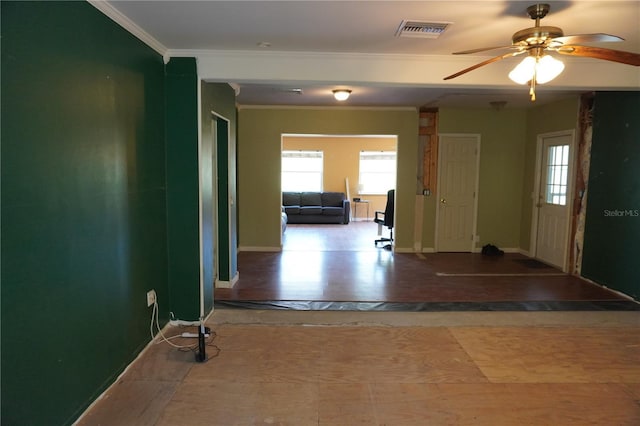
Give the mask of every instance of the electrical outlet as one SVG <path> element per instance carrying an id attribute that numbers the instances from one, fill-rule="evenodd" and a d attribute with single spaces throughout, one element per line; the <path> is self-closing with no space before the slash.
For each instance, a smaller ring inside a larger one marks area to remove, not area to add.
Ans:
<path id="1" fill-rule="evenodd" d="M 155 290 L 151 289 L 153 290 L 148 291 L 146 295 L 147 297 L 147 306 L 149 307 L 156 303 L 156 294 Z"/>

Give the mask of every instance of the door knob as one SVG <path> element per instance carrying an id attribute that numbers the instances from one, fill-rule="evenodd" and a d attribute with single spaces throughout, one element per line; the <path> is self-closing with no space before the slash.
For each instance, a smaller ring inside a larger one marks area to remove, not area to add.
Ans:
<path id="1" fill-rule="evenodd" d="M 446 199 L 442 198 L 441 198 L 440 202 L 443 204 L 446 204 Z"/>

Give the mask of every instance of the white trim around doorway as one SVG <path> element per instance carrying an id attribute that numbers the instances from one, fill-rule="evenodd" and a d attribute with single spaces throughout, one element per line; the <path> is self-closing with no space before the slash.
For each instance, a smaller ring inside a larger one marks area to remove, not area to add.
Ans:
<path id="1" fill-rule="evenodd" d="M 571 231 L 571 213 L 573 209 L 573 193 L 575 185 L 576 167 L 575 163 L 576 159 L 575 150 L 576 146 L 574 129 L 565 130 L 538 134 L 536 144 L 536 156 L 534 182 L 533 192 L 531 193 L 532 207 L 530 245 L 528 255 L 535 258 L 537 253 L 537 242 L 539 211 L 537 206 L 538 198 L 541 188 L 540 182 L 541 178 L 541 169 L 543 150 L 543 143 L 546 138 L 568 136 L 570 140 L 569 149 L 569 155 L 570 173 L 568 177 L 567 196 L 567 211 L 566 215 L 567 227 L 565 238 L 565 250 L 563 264 L 560 265 L 563 272 L 568 272 L 569 252 L 569 242 Z"/>

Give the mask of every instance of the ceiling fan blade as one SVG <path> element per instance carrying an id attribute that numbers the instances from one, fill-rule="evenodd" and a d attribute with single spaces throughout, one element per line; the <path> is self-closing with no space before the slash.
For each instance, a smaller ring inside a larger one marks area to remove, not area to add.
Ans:
<path id="1" fill-rule="evenodd" d="M 556 49 L 558 53 L 568 55 L 594 58 L 617 62 L 630 65 L 640 66 L 640 54 L 629 52 L 603 48 L 586 46 L 572 45 L 570 46 L 562 46 Z"/>
<path id="2" fill-rule="evenodd" d="M 454 55 L 467 54 L 475 53 L 485 51 L 499 49 L 504 49 L 511 48 L 514 46 L 511 45 L 507 46 L 503 46 L 487 47 L 468 50 L 465 51 L 453 52 Z"/>
<path id="3" fill-rule="evenodd" d="M 479 63 L 444 78 L 446 80 L 452 79 L 481 67 L 500 60 L 518 55 L 525 52 L 526 50 L 511 52 L 503 55 L 497 56 L 488 60 Z"/>
<path id="4" fill-rule="evenodd" d="M 624 41 L 624 39 L 620 37 L 613 35 L 602 33 L 596 33 L 592 34 L 582 34 L 570 35 L 559 37 L 553 38 L 551 42 L 558 42 L 564 44 L 588 43 L 605 42 L 615 42 Z"/>

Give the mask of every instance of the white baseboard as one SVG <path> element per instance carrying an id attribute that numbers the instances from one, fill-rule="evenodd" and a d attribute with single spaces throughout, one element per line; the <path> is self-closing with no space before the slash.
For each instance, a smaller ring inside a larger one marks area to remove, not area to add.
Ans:
<path id="1" fill-rule="evenodd" d="M 182 320 L 176 319 L 178 320 L 170 320 L 168 324 L 168 325 L 175 326 L 196 326 L 200 325 L 200 321 L 190 321 Z"/>
<path id="2" fill-rule="evenodd" d="M 205 316 L 202 321 L 189 321 L 177 319 L 171 320 L 168 323 L 165 327 L 165 328 L 169 326 L 198 326 L 202 323 L 206 323 L 215 310 L 211 309 Z M 163 327 L 163 334 L 164 332 L 165 331 Z"/>
<path id="3" fill-rule="evenodd" d="M 238 281 L 239 279 L 239 272 L 236 272 L 236 275 L 229 281 L 216 280 L 215 284 L 215 288 L 233 288 Z"/>
<path id="4" fill-rule="evenodd" d="M 394 251 L 400 253 L 433 253 L 436 251 L 432 248 L 421 248 L 423 249 L 415 248 L 394 248 Z"/>
<path id="5" fill-rule="evenodd" d="M 123 377 L 138 360 L 143 357 L 152 345 L 155 345 L 159 337 L 159 334 L 156 334 L 154 339 L 150 340 L 146 345 L 138 354 L 125 368 L 105 390 L 94 400 L 74 422 L 73 425 L 79 424 L 83 418 L 93 409 L 98 402 L 102 400 L 113 387 L 120 382 Z M 169 321 L 162 329 L 163 334 L 167 331 L 168 327 L 171 325 Z M 195 325 L 199 325 L 199 323 Z"/>
<path id="6" fill-rule="evenodd" d="M 393 252 L 402 253 L 435 253 L 435 250 L 432 248 L 422 248 L 421 250 L 412 248 L 401 248 L 395 247 Z"/>
<path id="7" fill-rule="evenodd" d="M 499 247 L 499 249 L 503 251 L 505 253 L 521 253 L 522 251 L 520 248 L 508 247 L 503 248 Z M 481 253 L 482 249 L 482 247 L 476 247 L 473 252 L 476 253 Z"/>
<path id="8" fill-rule="evenodd" d="M 511 248 L 502 248 L 502 250 L 506 253 L 520 253 L 521 248 L 513 247 Z"/>
<path id="9" fill-rule="evenodd" d="M 415 253 L 415 251 L 413 248 L 399 247 L 394 247 L 393 251 L 397 253 Z"/>
<path id="10" fill-rule="evenodd" d="M 613 292 L 620 296 L 630 300 L 633 301 L 638 301 L 635 299 L 631 296 L 618 290 L 614 289 L 585 277 L 581 275 L 577 275 L 579 278 L 588 282 L 595 285 Z"/>
<path id="11" fill-rule="evenodd" d="M 282 247 L 270 247 L 248 246 L 239 246 L 238 248 L 238 252 L 278 252 L 282 251 Z"/>

